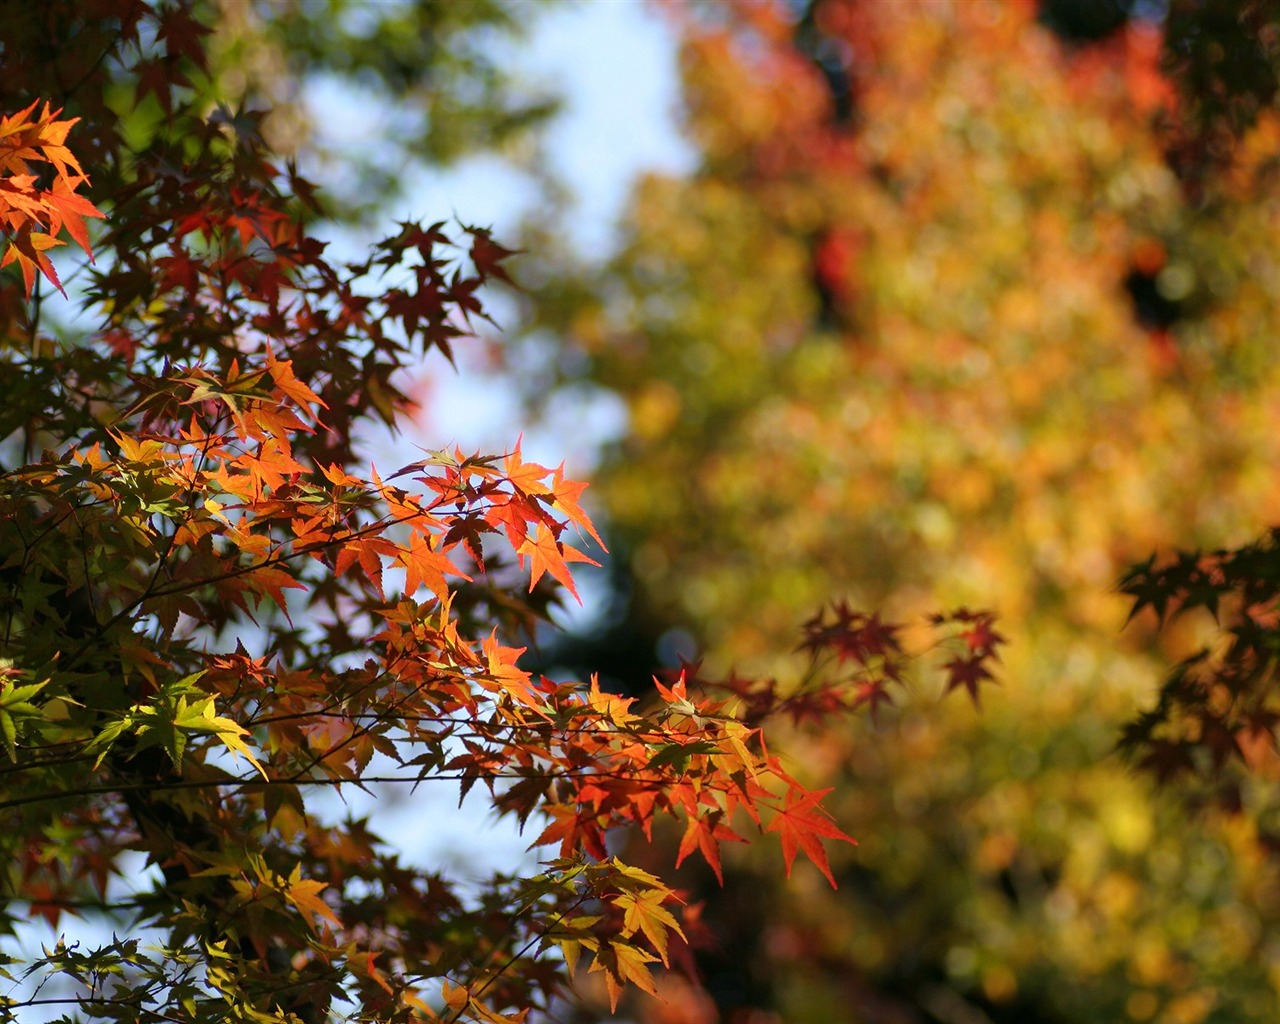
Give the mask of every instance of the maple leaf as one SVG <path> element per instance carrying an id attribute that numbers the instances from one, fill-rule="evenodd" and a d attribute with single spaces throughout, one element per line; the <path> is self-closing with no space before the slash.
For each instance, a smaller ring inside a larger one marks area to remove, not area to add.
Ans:
<path id="1" fill-rule="evenodd" d="M 711 868 L 720 884 L 724 884 L 719 848 L 721 841 L 746 842 L 744 838 L 723 822 L 721 811 L 712 811 L 704 814 L 690 814 L 677 853 L 676 864 L 677 868 L 696 848 Z"/>
<path id="2" fill-rule="evenodd" d="M 544 703 L 530 686 L 530 674 L 517 667 L 516 662 L 527 648 L 513 648 L 501 646 L 497 640 L 497 627 L 482 642 L 482 649 L 486 662 L 487 675 L 482 681 L 486 688 L 495 688 L 512 696 L 520 703 L 533 708 L 545 715 Z"/>
<path id="3" fill-rule="evenodd" d="M 327 887 L 326 883 L 317 880 L 301 878 L 301 865 L 295 865 L 283 893 L 287 900 L 310 916 L 309 922 L 314 929 L 314 919 L 323 918 L 328 920 L 339 927 L 342 923 L 331 907 L 318 894 Z"/>
<path id="4" fill-rule="evenodd" d="M 551 504 L 554 509 L 562 513 L 576 526 L 587 534 L 604 550 L 608 550 L 596 530 L 591 520 L 578 504 L 578 499 L 587 487 L 586 483 L 565 478 L 563 472 L 564 466 L 562 462 L 554 471 L 551 489 L 553 497 Z"/>
<path id="5" fill-rule="evenodd" d="M 856 687 L 854 698 L 854 706 L 859 707 L 865 705 L 869 707 L 872 720 L 875 721 L 881 704 L 894 705 L 893 695 L 888 692 L 887 687 L 888 680 L 878 680 L 860 682 Z"/>
<path id="6" fill-rule="evenodd" d="M 4 219 L 4 224 L 10 232 L 20 229 L 27 222 L 38 223 L 46 211 L 44 202 L 36 186 L 37 178 L 33 175 L 22 174 L 0 179 L 0 214 Z"/>
<path id="7" fill-rule="evenodd" d="M 28 118 L 40 103 L 38 99 L 31 103 L 28 107 L 17 113 L 9 115 L 0 115 L 0 141 L 6 140 L 19 133 L 27 130 L 34 124 Z M 3 158 L 3 150 L 0 150 L 0 158 Z M 0 170 L 6 165 L 0 162 Z M 46 103 L 46 112 L 49 107 Z"/>
<path id="8" fill-rule="evenodd" d="M 652 943 L 664 965 L 668 965 L 668 936 L 673 930 L 683 938 L 684 933 L 679 924 L 663 904 L 670 898 L 670 892 L 663 887 L 637 893 L 624 892 L 615 898 L 614 904 L 624 911 L 623 934 L 629 936 L 639 931 Z"/>
<path id="9" fill-rule="evenodd" d="M 581 849 L 591 856 L 602 859 L 607 856 L 603 833 L 594 820 L 584 817 L 578 807 L 562 804 L 543 806 L 542 811 L 553 819 L 530 845 L 530 849 L 560 841 L 560 857 L 567 857 Z"/>
<path id="10" fill-rule="evenodd" d="M 207 67 L 207 55 L 204 37 L 210 34 L 212 29 L 200 22 L 187 11 L 180 7 L 166 8 L 160 15 L 157 38 L 165 43 L 168 54 L 172 56 L 180 55 L 191 61 L 195 66 L 203 70 Z"/>
<path id="11" fill-rule="evenodd" d="M 523 461 L 521 449 L 522 436 L 517 438 L 514 449 L 504 459 L 504 473 L 515 488 L 527 495 L 543 495 L 551 493 L 551 489 L 543 480 L 551 473 L 548 469 L 535 463 L 527 463 Z"/>
<path id="12" fill-rule="evenodd" d="M 852 660 L 864 667 L 874 659 L 879 659 L 887 665 L 903 651 L 897 637 L 901 627 L 883 622 L 876 613 L 869 615 L 851 610 L 845 602 L 841 601 L 832 606 L 833 622 L 827 623 L 825 610 L 804 624 L 805 639 L 799 647 L 817 653 L 825 649 L 834 651 L 841 662 Z"/>
<path id="13" fill-rule="evenodd" d="M 247 579 L 249 586 L 257 593 L 269 595 L 290 622 L 288 604 L 283 592 L 287 589 L 307 590 L 306 586 L 285 570 L 274 566 L 261 566 L 249 573 Z"/>
<path id="14" fill-rule="evenodd" d="M 1126 621 L 1131 621 L 1146 607 L 1152 607 L 1159 622 L 1164 622 L 1167 607 L 1173 596 L 1173 589 L 1165 578 L 1164 573 L 1154 570 L 1156 556 L 1153 554 L 1145 561 L 1132 567 L 1120 580 L 1119 589 L 1133 598 L 1134 602 Z"/>
<path id="15" fill-rule="evenodd" d="M 213 698 L 207 698 L 192 705 L 187 705 L 184 698 L 179 705 L 179 711 L 174 720 L 174 727 L 190 731 L 216 734 L 234 757 L 243 755 L 266 780 L 267 774 L 244 740 L 249 734 L 242 726 L 228 718 L 216 714 Z"/>
<path id="16" fill-rule="evenodd" d="M 672 704 L 688 700 L 687 684 L 688 680 L 686 672 L 681 670 L 669 689 L 656 675 L 653 680 L 654 685 L 659 694 L 667 703 Z"/>
<path id="17" fill-rule="evenodd" d="M 1184 774 L 1194 773 L 1194 764 L 1189 743 L 1159 739 L 1148 741 L 1148 749 L 1139 762 L 1139 767 L 1154 772 L 1157 782 L 1163 784 Z"/>
<path id="18" fill-rule="evenodd" d="M 994 616 L 987 614 L 977 616 L 971 627 L 959 633 L 974 656 L 981 658 L 991 657 L 1000 660 L 996 649 L 1007 642 L 1005 638 L 993 628 Z"/>
<path id="19" fill-rule="evenodd" d="M 984 665 L 985 658 L 981 654 L 968 657 L 955 657 L 944 666 L 948 673 L 946 692 L 962 687 L 966 688 L 975 706 L 979 706 L 979 685 L 986 681 L 994 681 L 992 674 Z"/>
<path id="20" fill-rule="evenodd" d="M 292 360 L 279 360 L 272 349 L 268 349 L 266 359 L 267 370 L 277 388 L 314 419 L 311 407 L 314 404 L 326 409 L 326 403 L 294 375 Z"/>
<path id="21" fill-rule="evenodd" d="M 417 532 L 411 536 L 407 550 L 402 548 L 396 559 L 406 570 L 405 593 L 411 595 L 424 585 L 442 600 L 448 592 L 448 585 L 445 578 L 446 574 L 470 580 L 446 555 L 433 549 L 429 540 Z"/>
<path id="22" fill-rule="evenodd" d="M 191 81 L 178 69 L 176 60 L 169 54 L 140 62 L 134 68 L 136 102 L 141 104 L 149 93 L 153 95 L 167 115 L 173 113 L 174 91 L 180 87 L 191 88 Z"/>
<path id="23" fill-rule="evenodd" d="M 589 565 L 600 565 L 594 558 L 589 558 L 581 552 L 558 540 L 546 525 L 539 523 L 531 536 L 527 537 L 517 550 L 516 555 L 529 555 L 529 589 L 531 593 L 545 571 L 565 586 L 578 603 L 582 605 L 582 598 L 578 596 L 578 589 L 574 584 L 567 562 L 583 562 Z"/>
<path id="24" fill-rule="evenodd" d="M 601 943 L 588 972 L 604 971 L 606 986 L 610 1001 L 611 1012 L 616 1010 L 621 993 L 628 983 L 633 983 L 644 991 L 657 996 L 656 986 L 647 964 L 657 961 L 657 957 L 632 945 L 620 942 Z"/>
<path id="25" fill-rule="evenodd" d="M 65 296 L 65 291 L 51 262 L 45 254 L 46 250 L 66 244 L 46 233 L 32 230 L 28 223 L 13 237 L 0 262 L 0 268 L 17 261 L 22 273 L 26 295 L 30 296 L 34 287 L 36 271 L 42 274 Z"/>
<path id="26" fill-rule="evenodd" d="M 445 980 L 441 988 L 441 997 L 447 1007 L 453 1011 L 453 1015 L 447 1018 L 450 1022 L 460 1020 L 463 1014 L 488 1024 L 525 1024 L 528 1012 L 528 1008 L 520 1010 L 513 1015 L 504 1015 L 497 1012 L 474 993 L 466 986 L 456 986 Z M 439 1019 L 427 1004 L 419 1000 L 413 999 L 428 1020 Z"/>
<path id="27" fill-rule="evenodd" d="M 833 888 L 837 888 L 821 839 L 826 838 L 838 840 L 856 845 L 856 840 L 844 833 L 818 803 L 832 788 L 808 792 L 799 786 L 788 789 L 783 806 L 766 828 L 767 832 L 779 832 L 787 874 L 789 878 L 796 854 L 800 850 L 818 867 Z"/>
<path id="28" fill-rule="evenodd" d="M 472 236 L 470 255 L 478 273 L 482 279 L 492 276 L 511 284 L 511 279 L 500 263 L 505 259 L 518 254 L 520 250 L 511 250 L 493 241 L 491 230 L 467 227 L 464 224 L 464 230 Z"/>
<path id="29" fill-rule="evenodd" d="M 93 255 L 84 217 L 105 218 L 104 214 L 89 200 L 75 192 L 78 185 L 86 181 L 85 177 L 69 178 L 60 175 L 55 179 L 51 190 L 42 194 L 41 199 L 48 214 L 48 229 L 50 234 L 57 235 L 64 226 L 72 238 L 93 261 Z"/>
<path id="30" fill-rule="evenodd" d="M 65 145 L 70 129 L 81 119 L 75 118 L 63 120 L 55 120 L 62 109 L 53 110 L 47 102 L 35 127 L 34 145 L 38 146 L 43 159 L 53 164 L 59 178 L 68 178 L 74 176 L 83 180 L 83 173 L 75 156 Z"/>
<path id="31" fill-rule="evenodd" d="M 598 713 L 601 721 L 611 725 L 624 727 L 637 720 L 638 716 L 632 713 L 630 709 L 636 702 L 636 698 L 628 698 L 605 691 L 600 688 L 598 674 L 592 674 L 587 691 L 584 695 L 579 691 L 578 696 L 584 699 L 585 706 Z"/>

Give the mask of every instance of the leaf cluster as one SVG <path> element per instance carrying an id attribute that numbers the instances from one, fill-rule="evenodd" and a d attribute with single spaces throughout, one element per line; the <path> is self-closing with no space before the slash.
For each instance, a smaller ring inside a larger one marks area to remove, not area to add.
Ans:
<path id="1" fill-rule="evenodd" d="M 1150 608 L 1162 625 L 1199 610 L 1209 613 L 1214 627 L 1209 641 L 1176 665 L 1160 687 L 1155 705 L 1126 725 L 1120 746 L 1161 782 L 1198 779 L 1209 784 L 1213 800 L 1232 812 L 1242 810 L 1248 775 L 1269 781 L 1273 774 L 1275 728 L 1280 719 L 1276 682 L 1276 658 L 1280 643 L 1280 531 L 1273 530 L 1256 542 L 1233 549 L 1182 552 L 1160 563 L 1153 557 L 1131 569 L 1120 582 L 1120 590 L 1133 600 L 1131 618 Z"/>
<path id="2" fill-rule="evenodd" d="M 0 229 L 7 243 L 0 261 L 0 269 L 15 262 L 20 267 L 27 296 L 32 292 L 37 271 L 62 291 L 62 287 L 47 253 L 53 247 L 66 244 L 57 237 L 65 229 L 87 255 L 91 255 L 85 217 L 103 217 L 95 206 L 75 191 L 88 181 L 74 155 L 65 145 L 67 134 L 77 119 L 58 120 L 48 104 L 36 115 L 37 102 L 23 111 L 0 118 Z M 46 183 L 41 181 L 41 165 L 47 165 L 52 180 Z"/>

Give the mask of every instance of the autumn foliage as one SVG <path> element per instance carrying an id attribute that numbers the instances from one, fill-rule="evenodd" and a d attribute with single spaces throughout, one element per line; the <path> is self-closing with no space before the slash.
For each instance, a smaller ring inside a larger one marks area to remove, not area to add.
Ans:
<path id="1" fill-rule="evenodd" d="M 587 684 L 534 677 L 519 664 L 526 638 L 599 537 L 581 503 L 584 483 L 524 459 L 519 442 L 496 456 L 443 448 L 384 475 L 355 458 L 352 432 L 366 419 L 393 423 L 404 404 L 396 372 L 433 349 L 447 358 L 483 312 L 481 293 L 512 255 L 480 227 L 403 224 L 359 263 L 333 262 L 307 225 L 321 212 L 311 185 L 264 144 L 256 115 L 217 94 L 198 6 L 110 0 L 6 14 L 0 92 L 0 214 L 9 274 L 0 280 L 0 354 L 5 382 L 0 454 L 0 689 L 7 931 L 27 917 L 46 920 L 60 938 L 8 964 L 7 1015 L 60 1006 L 90 1019 L 195 1021 L 518 1020 L 561 995 L 580 956 L 603 978 L 612 1004 L 627 984 L 653 991 L 651 968 L 683 941 L 681 899 L 661 878 L 610 855 L 609 834 L 671 818 L 683 832 L 677 859 L 699 856 L 718 872 L 720 846 L 755 832 L 778 834 L 787 872 L 802 853 L 834 884 L 823 842 L 849 839 L 765 742 L 760 724 L 800 698 L 745 684 L 724 695 L 683 675 L 661 684 L 647 707 Z M 477 897 L 463 896 L 445 876 L 407 868 L 361 819 L 332 823 L 313 812 L 312 795 L 355 786 L 442 784 L 484 788 L 494 809 L 519 820 L 549 857 L 538 875 L 497 879 Z M 866 623 L 843 617 L 809 642 L 864 664 Z M 105 918 L 118 936 L 95 947 L 76 940 L 74 914 Z M 829 678 L 823 712 L 860 703 Z M 149 869 L 132 891 L 120 875 L 139 853 Z M 51 257 L 65 234 L 85 255 L 79 262 Z M 44 280 L 68 295 L 61 308 L 42 294 Z M 960 661 L 994 653 L 990 635 Z"/>

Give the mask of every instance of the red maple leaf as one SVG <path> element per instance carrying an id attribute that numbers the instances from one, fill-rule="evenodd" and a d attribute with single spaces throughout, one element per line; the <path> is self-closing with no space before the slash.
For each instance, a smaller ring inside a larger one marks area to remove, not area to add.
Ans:
<path id="1" fill-rule="evenodd" d="M 704 859 L 712 869 L 722 886 L 724 882 L 719 852 L 720 841 L 746 842 L 746 841 L 721 820 L 721 813 L 713 811 L 702 815 L 691 814 L 678 850 L 676 862 L 677 867 L 696 849 L 701 852 Z"/>
<path id="2" fill-rule="evenodd" d="M 816 865 L 835 889 L 836 885 L 821 838 L 828 838 L 856 844 L 856 840 L 844 833 L 818 802 L 832 789 L 809 791 L 797 786 L 788 790 L 784 805 L 765 829 L 780 834 L 787 876 L 789 877 L 796 854 L 801 850 Z"/>
<path id="3" fill-rule="evenodd" d="M 994 677 L 984 664 L 985 659 L 981 654 L 968 657 L 958 657 L 953 659 L 944 666 L 948 673 L 947 692 L 963 687 L 967 689 L 975 706 L 980 705 L 978 687 L 985 681 L 993 681 Z"/>

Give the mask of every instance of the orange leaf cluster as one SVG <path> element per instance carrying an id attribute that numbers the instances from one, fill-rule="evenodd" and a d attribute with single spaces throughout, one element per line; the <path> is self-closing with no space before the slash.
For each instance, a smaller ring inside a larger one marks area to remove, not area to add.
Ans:
<path id="1" fill-rule="evenodd" d="M 52 110 L 47 102 L 37 115 L 38 100 L 16 114 L 0 115 L 0 230 L 8 241 L 0 267 L 17 262 L 22 272 L 26 294 L 31 294 L 38 271 L 62 292 L 62 286 L 47 254 L 50 249 L 66 243 L 56 237 L 64 230 L 93 259 L 85 217 L 102 218 L 102 212 L 76 190 L 89 181 L 71 150 L 65 145 L 69 131 L 79 118 L 57 120 L 60 111 Z"/>

